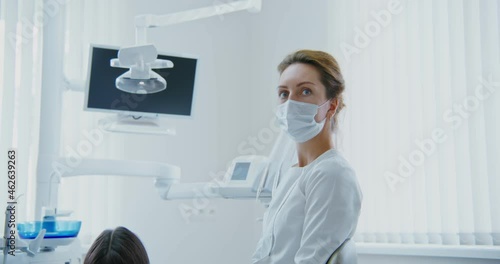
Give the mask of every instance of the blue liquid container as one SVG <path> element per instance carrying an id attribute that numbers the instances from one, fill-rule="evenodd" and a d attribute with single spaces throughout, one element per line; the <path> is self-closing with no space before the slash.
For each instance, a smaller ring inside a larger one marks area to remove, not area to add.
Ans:
<path id="1" fill-rule="evenodd" d="M 18 223 L 17 228 L 20 238 L 25 239 L 34 239 L 42 229 L 46 229 L 46 233 L 44 238 L 66 238 L 77 237 L 81 227 L 81 221 L 34 221 L 32 222 L 26 222 Z"/>

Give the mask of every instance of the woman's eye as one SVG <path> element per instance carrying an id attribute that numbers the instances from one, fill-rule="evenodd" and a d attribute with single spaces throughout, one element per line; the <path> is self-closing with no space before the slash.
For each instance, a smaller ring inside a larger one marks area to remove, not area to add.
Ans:
<path id="1" fill-rule="evenodd" d="M 309 89 L 304 89 L 302 92 L 303 95 L 309 95 L 313 92 Z"/>
<path id="2" fill-rule="evenodd" d="M 284 91 L 280 91 L 282 92 L 279 92 L 279 98 L 282 99 L 286 98 L 288 95 L 288 93 Z"/>

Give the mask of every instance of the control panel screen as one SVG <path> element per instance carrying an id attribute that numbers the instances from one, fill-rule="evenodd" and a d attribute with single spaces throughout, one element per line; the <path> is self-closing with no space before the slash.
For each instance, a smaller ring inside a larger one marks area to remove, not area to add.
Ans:
<path id="1" fill-rule="evenodd" d="M 247 179 L 250 165 L 250 162 L 237 162 L 234 167 L 234 170 L 232 175 L 231 180 L 236 181 L 243 181 Z"/>

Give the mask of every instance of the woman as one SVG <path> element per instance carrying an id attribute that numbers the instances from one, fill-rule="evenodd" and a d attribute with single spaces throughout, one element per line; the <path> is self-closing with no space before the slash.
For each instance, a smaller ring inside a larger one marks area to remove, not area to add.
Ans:
<path id="1" fill-rule="evenodd" d="M 337 116 L 344 106 L 343 100 L 344 82 L 337 62 L 332 56 L 325 52 L 309 50 L 299 50 L 287 56 L 278 66 L 280 77 L 277 92 L 280 102 L 276 113 L 281 127 L 296 143 L 298 163 L 287 169 L 273 192 L 273 198 L 264 216 L 263 233 L 253 257 L 253 263 L 296 264 L 326 263 L 334 252 L 344 251 L 341 246 L 347 244 L 354 245 L 349 240 L 355 232 L 361 207 L 362 195 L 354 171 L 348 162 L 335 147 L 332 137 L 337 127 Z M 343 263 L 356 263 L 356 250 L 345 253 Z"/>
<path id="2" fill-rule="evenodd" d="M 117 227 L 116 229 L 103 231 L 96 239 L 90 248 L 84 260 L 84 264 L 149 264 L 149 259 L 146 251 L 140 239 L 131 231 L 124 227 Z"/>

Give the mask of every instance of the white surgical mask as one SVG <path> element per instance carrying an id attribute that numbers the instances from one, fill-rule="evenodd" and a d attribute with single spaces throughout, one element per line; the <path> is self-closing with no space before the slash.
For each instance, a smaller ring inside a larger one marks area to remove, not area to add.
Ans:
<path id="1" fill-rule="evenodd" d="M 277 109 L 276 114 L 281 127 L 293 140 L 299 143 L 305 142 L 313 138 L 320 133 L 324 126 L 326 118 L 326 113 L 329 107 L 329 100 L 319 106 L 315 104 L 308 103 L 291 100 L 289 99 L 284 103 L 280 104 Z M 322 121 L 318 123 L 315 119 L 315 115 L 319 114 Z M 319 111 L 324 109 L 327 105 L 326 111 Z"/>

